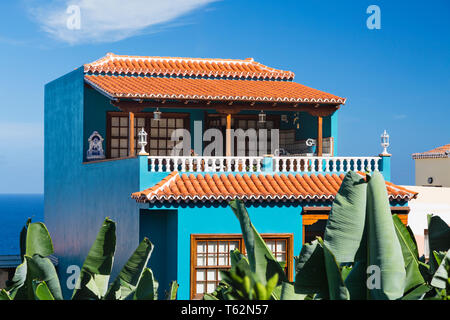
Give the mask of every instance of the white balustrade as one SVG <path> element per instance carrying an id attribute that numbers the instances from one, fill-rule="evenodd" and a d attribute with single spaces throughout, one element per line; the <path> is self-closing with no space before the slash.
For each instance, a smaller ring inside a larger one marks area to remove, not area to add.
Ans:
<path id="1" fill-rule="evenodd" d="M 313 157 L 315 156 L 307 157 L 291 157 L 287 156 L 285 157 L 274 157 L 274 171 L 281 172 L 323 172 L 327 173 L 336 172 L 359 171 L 379 171 L 378 162 L 381 157 Z"/>
<path id="2" fill-rule="evenodd" d="M 263 163 L 264 157 L 236 157 L 214 156 L 149 156 L 149 172 L 169 172 L 173 171 L 186 172 L 264 172 Z M 328 157 L 298 156 L 294 157 L 286 156 L 284 157 L 273 157 L 273 171 L 278 172 L 300 172 L 323 173 L 355 171 L 379 171 L 378 163 L 381 157 Z"/>
<path id="3" fill-rule="evenodd" d="M 162 156 L 149 156 L 149 172 L 169 172 L 173 171 L 188 172 L 262 172 L 262 165 L 263 157 L 246 157 L 194 156 L 170 156 L 166 157 Z"/>

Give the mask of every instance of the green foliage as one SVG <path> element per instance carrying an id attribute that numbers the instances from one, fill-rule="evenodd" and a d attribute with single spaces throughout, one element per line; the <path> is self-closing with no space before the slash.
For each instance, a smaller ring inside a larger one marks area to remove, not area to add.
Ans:
<path id="1" fill-rule="evenodd" d="M 295 258 L 295 282 L 289 283 L 283 269 L 283 265 L 277 262 L 252 223 L 243 202 L 238 200 L 231 201 L 229 205 L 239 220 L 247 252 L 247 258 L 237 250 L 231 252 L 231 270 L 221 272 L 222 280 L 215 292 L 203 295 L 205 300 L 256 300 L 271 299 L 294 300 L 329 299 L 335 300 L 388 299 L 416 300 L 421 299 L 450 299 L 449 290 L 450 282 L 449 227 L 438 217 L 429 217 L 430 250 L 433 254 L 428 265 L 418 255 L 417 245 L 410 228 L 405 226 L 396 215 L 392 216 L 385 183 L 381 174 L 376 172 L 363 178 L 355 172 L 348 172 L 335 199 L 326 227 L 324 241 L 319 237 L 310 243 L 303 245 L 299 256 Z M 379 273 L 379 284 L 372 286 L 368 286 L 368 271 L 370 266 L 376 266 Z"/>
<path id="2" fill-rule="evenodd" d="M 124 266 L 115 280 L 109 285 L 110 275 L 113 265 L 116 246 L 116 223 L 107 217 L 103 223 L 97 236 L 84 262 L 72 296 L 72 300 L 122 300 L 126 299 L 145 300 L 157 300 L 158 283 L 154 278 L 152 271 L 146 267 L 154 247 L 152 243 L 145 237 Z M 20 235 L 22 262 L 16 269 L 14 276 L 7 284 L 7 288 L 0 291 L 0 300 L 63 300 L 59 279 L 55 269 L 48 256 L 53 254 L 53 244 L 47 229 L 43 223 L 32 223 L 28 220 Z M 174 280 L 170 285 L 168 297 L 172 300 L 176 299 L 178 284 Z"/>

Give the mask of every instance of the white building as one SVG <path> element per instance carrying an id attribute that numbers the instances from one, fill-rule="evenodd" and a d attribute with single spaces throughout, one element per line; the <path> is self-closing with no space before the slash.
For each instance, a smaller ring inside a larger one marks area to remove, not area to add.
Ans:
<path id="1" fill-rule="evenodd" d="M 410 212 L 408 216 L 408 224 L 411 228 L 416 238 L 420 255 L 424 254 L 428 257 L 428 249 L 426 243 L 426 236 L 428 227 L 427 222 L 427 215 L 432 214 L 440 216 L 447 224 L 450 224 L 450 144 L 449 144 L 421 153 L 415 153 L 411 156 L 415 161 L 415 182 L 416 186 L 404 186 L 404 187 L 419 193 L 417 198 L 409 201 Z"/>
<path id="2" fill-rule="evenodd" d="M 450 187 L 450 144 L 449 144 L 421 153 L 414 153 L 412 156 L 415 161 L 415 185 L 420 186 Z"/>

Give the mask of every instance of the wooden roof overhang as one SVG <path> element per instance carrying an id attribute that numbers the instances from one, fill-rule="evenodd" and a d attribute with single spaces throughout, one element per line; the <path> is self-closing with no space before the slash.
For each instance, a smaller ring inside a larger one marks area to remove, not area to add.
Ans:
<path id="1" fill-rule="evenodd" d="M 168 109 L 169 108 L 175 109 L 180 108 L 192 109 L 213 110 L 219 113 L 226 114 L 235 114 L 241 111 L 279 111 L 302 112 L 306 112 L 314 116 L 325 117 L 331 115 L 340 108 L 341 103 L 303 103 L 281 102 L 244 101 L 228 100 L 219 101 L 215 100 L 187 100 L 179 99 L 175 100 L 171 99 L 124 99 L 116 98 L 111 100 L 112 105 L 125 112 L 140 112 L 145 109 L 152 108 Z"/>

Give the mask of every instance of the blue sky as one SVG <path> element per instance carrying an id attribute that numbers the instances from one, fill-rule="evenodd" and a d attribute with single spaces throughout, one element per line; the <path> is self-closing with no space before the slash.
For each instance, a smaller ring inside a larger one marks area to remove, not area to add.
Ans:
<path id="1" fill-rule="evenodd" d="M 124 1 L 112 0 L 20 0 L 0 2 L 0 57 L 3 72 L 0 81 L 1 116 L 0 123 L 0 193 L 41 193 L 43 189 L 43 91 L 46 83 L 86 63 L 94 61 L 109 52 L 119 54 L 192 57 L 237 58 L 253 57 L 257 61 L 270 66 L 295 72 L 297 82 L 347 98 L 347 102 L 339 111 L 339 155 L 377 155 L 381 150 L 380 135 L 385 128 L 391 136 L 392 181 L 399 184 L 414 184 L 414 164 L 410 154 L 428 150 L 450 142 L 449 120 L 450 116 L 450 2 L 446 0 L 422 1 L 381 1 L 377 0 L 333 1 L 306 0 L 302 1 L 184 0 L 169 1 L 135 0 Z M 64 25 L 67 15 L 65 10 L 69 4 L 78 4 L 81 9 L 81 30 L 75 34 Z M 366 25 L 368 5 L 377 4 L 381 10 L 381 30 L 369 30 Z"/>

